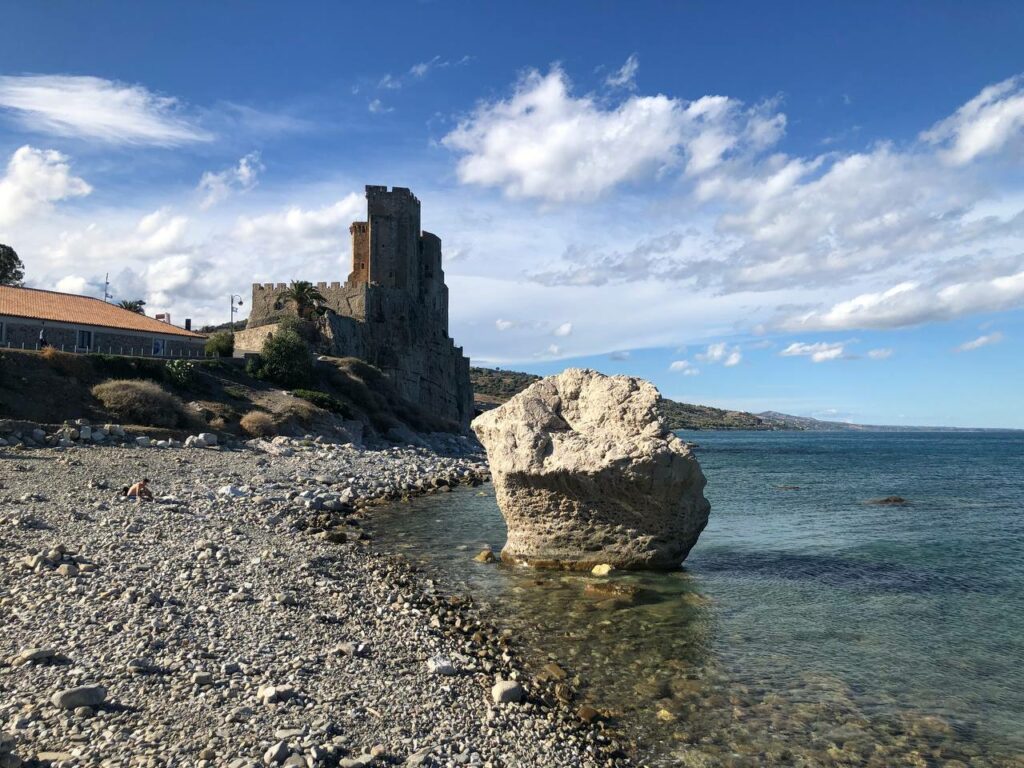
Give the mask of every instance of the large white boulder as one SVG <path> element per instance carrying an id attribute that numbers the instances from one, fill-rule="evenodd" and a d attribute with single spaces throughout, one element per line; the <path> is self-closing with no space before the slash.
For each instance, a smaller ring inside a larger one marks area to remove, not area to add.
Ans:
<path id="1" fill-rule="evenodd" d="M 668 569 L 680 566 L 707 523 L 710 506 L 702 493 L 706 482 L 698 462 L 684 442 L 664 427 L 658 408 L 660 394 L 651 383 L 635 377 L 607 376 L 591 370 L 571 369 L 539 381 L 501 406 L 477 417 L 471 426 L 487 451 L 498 503 L 509 529 L 502 559 L 536 566 L 587 569 L 602 564 L 624 569 Z"/>

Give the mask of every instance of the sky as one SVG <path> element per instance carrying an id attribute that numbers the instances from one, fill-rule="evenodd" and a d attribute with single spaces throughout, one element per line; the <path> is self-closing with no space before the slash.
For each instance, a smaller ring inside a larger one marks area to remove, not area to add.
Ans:
<path id="1" fill-rule="evenodd" d="M 410 187 L 422 202 L 423 227 L 441 237 L 450 298 L 451 334 L 475 363 L 546 374 L 574 365 L 646 377 L 670 398 L 722 407 L 876 424 L 1024 427 L 1024 4 L 1016 2 L 455 2 L 319 3 L 305 2 L 3 2 L 6 36 L 0 50 L 0 242 L 14 246 L 26 264 L 27 285 L 102 297 L 107 274 L 114 299 L 145 298 L 148 310 L 201 324 L 226 322 L 231 294 L 242 294 L 244 315 L 253 282 L 344 281 L 350 268 L 348 224 L 365 216 L 365 184 Z"/>

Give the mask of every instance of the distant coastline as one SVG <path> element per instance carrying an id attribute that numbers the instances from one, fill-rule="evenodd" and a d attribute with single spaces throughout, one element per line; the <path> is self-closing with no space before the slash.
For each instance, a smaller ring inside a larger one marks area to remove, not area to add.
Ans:
<path id="1" fill-rule="evenodd" d="M 1024 430 L 1012 428 L 987 428 L 934 426 L 868 425 L 823 420 L 771 411 L 756 413 L 723 409 L 703 405 L 683 403 L 665 398 L 662 402 L 663 416 L 672 430 L 820 431 L 827 432 L 1020 432 Z M 471 367 L 470 374 L 475 400 L 475 407 L 478 412 L 495 407 L 542 378 L 537 375 L 523 372 L 477 367 Z"/>

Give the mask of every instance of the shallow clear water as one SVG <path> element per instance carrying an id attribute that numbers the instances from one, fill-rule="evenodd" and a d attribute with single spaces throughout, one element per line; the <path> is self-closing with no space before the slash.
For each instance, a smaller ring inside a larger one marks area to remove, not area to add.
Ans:
<path id="1" fill-rule="evenodd" d="M 587 584 L 610 580 L 473 562 L 471 558 L 486 543 L 499 550 L 506 532 L 490 486 L 416 500 L 378 517 L 376 538 L 469 590 L 541 658 L 549 653 L 586 681 L 580 697 L 607 711 L 642 743 L 642 755 L 653 763 L 697 765 L 952 765 L 1017 765 L 1024 747 L 1024 433 L 768 433 L 708 432 L 683 434 L 697 443 L 712 509 L 710 522 L 680 573 L 614 576 L 610 581 L 640 587 L 636 598 L 621 600 L 583 593 Z M 893 495 L 908 499 L 905 506 L 871 504 L 871 500 Z"/>

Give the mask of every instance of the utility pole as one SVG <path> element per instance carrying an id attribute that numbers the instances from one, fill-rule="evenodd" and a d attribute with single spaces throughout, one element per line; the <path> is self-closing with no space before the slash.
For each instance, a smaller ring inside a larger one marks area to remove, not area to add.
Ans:
<path id="1" fill-rule="evenodd" d="M 234 315 L 236 311 L 236 306 L 240 307 L 243 303 L 241 295 L 231 294 L 230 299 L 230 317 L 229 328 L 233 338 L 235 334 L 234 323 Z"/>
<path id="2" fill-rule="evenodd" d="M 103 298 L 104 302 L 107 302 L 114 297 L 109 292 L 109 288 L 110 284 L 109 277 L 109 272 L 107 272 L 105 276 L 104 294 Z"/>

